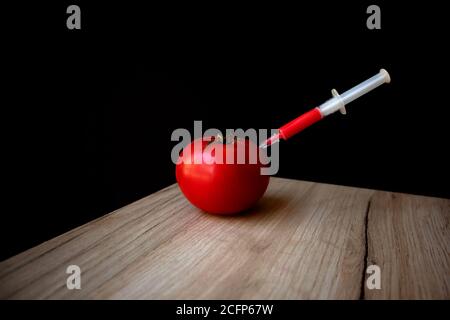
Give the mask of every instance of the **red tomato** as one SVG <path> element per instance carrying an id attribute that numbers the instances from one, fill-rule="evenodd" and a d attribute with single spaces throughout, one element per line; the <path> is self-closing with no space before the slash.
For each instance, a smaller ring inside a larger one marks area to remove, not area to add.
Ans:
<path id="1" fill-rule="evenodd" d="M 249 149 L 257 150 L 256 145 L 249 140 L 237 139 L 230 143 L 224 143 L 216 141 L 215 137 L 208 137 L 203 139 L 196 140 L 183 149 L 176 167 L 176 178 L 182 192 L 193 205 L 209 213 L 218 214 L 230 214 L 237 213 L 249 208 L 262 197 L 267 188 L 269 181 L 269 175 L 261 175 L 260 170 L 262 165 L 258 154 L 256 163 L 249 163 Z M 234 148 L 235 161 L 239 146 L 245 149 L 245 164 L 236 163 L 230 164 L 224 163 L 210 163 L 222 155 L 218 152 L 211 152 L 211 148 L 207 148 L 211 143 L 220 144 L 215 148 L 221 148 L 224 156 Z M 202 163 L 194 163 L 195 156 L 199 158 Z M 197 151 L 193 146 L 196 142 L 199 146 Z"/>

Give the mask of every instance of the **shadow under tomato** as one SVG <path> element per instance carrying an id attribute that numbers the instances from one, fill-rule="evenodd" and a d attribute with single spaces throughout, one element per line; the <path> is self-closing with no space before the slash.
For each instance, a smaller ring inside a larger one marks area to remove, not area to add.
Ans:
<path id="1" fill-rule="evenodd" d="M 236 214 L 232 214 L 214 215 L 220 218 L 229 219 L 249 219 L 249 218 L 265 216 L 275 213 L 278 209 L 283 207 L 290 201 L 289 197 L 284 196 L 280 195 L 265 195 L 254 205 L 250 208 Z"/>

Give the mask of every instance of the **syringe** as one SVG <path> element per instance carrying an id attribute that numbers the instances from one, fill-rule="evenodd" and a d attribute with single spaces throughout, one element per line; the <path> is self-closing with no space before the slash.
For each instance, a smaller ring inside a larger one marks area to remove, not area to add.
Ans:
<path id="1" fill-rule="evenodd" d="M 319 106 L 303 114 L 297 118 L 279 128 L 278 133 L 272 136 L 260 145 L 261 148 L 265 148 L 277 142 L 281 139 L 286 140 L 325 117 L 339 110 L 342 114 L 346 114 L 345 105 L 383 84 L 384 83 L 390 83 L 390 77 L 388 73 L 385 69 L 381 69 L 379 73 L 345 92 L 340 96 L 335 89 L 331 90 L 333 97 Z"/>

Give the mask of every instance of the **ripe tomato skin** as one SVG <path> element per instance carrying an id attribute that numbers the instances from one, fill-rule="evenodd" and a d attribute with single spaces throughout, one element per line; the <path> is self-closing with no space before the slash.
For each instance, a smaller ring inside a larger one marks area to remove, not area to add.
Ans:
<path id="1" fill-rule="evenodd" d="M 197 156 L 204 160 L 216 156 L 213 154 L 204 152 L 206 147 L 213 138 L 209 137 L 201 140 L 197 140 L 193 142 L 184 149 L 176 166 L 176 178 L 180 188 L 183 193 L 190 202 L 197 207 L 209 213 L 216 214 L 232 214 L 240 212 L 251 207 L 262 197 L 266 190 L 269 182 L 269 176 L 260 174 L 260 169 L 263 166 L 259 160 L 254 164 L 250 164 L 247 157 L 244 164 L 208 163 L 194 163 L 193 158 Z M 226 152 L 232 148 L 236 149 L 238 144 L 245 144 L 246 151 L 252 144 L 256 147 L 250 140 L 239 140 L 229 144 L 222 144 L 220 147 Z M 200 143 L 202 147 L 194 151 L 193 143 Z M 192 152 L 185 152 L 188 147 Z"/>

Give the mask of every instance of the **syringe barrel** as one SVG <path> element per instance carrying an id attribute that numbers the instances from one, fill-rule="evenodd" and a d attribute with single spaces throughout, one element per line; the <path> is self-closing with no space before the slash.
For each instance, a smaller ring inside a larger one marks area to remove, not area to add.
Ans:
<path id="1" fill-rule="evenodd" d="M 314 108 L 286 124 L 278 130 L 280 131 L 265 141 L 260 146 L 260 148 L 266 148 L 272 144 L 276 143 L 281 139 L 279 138 L 286 140 L 325 117 L 339 110 L 345 114 L 345 105 L 353 101 L 368 92 L 376 88 L 382 84 L 390 82 L 390 77 L 388 73 L 385 69 L 381 69 L 379 73 L 340 95 L 333 88 L 332 93 L 333 97 L 322 104 L 318 107 Z"/>
<path id="2" fill-rule="evenodd" d="M 389 75 L 385 69 L 381 69 L 379 73 L 354 87 L 339 95 L 345 105 L 353 101 L 363 95 L 376 88 L 384 83 L 389 83 L 390 79 Z"/>

